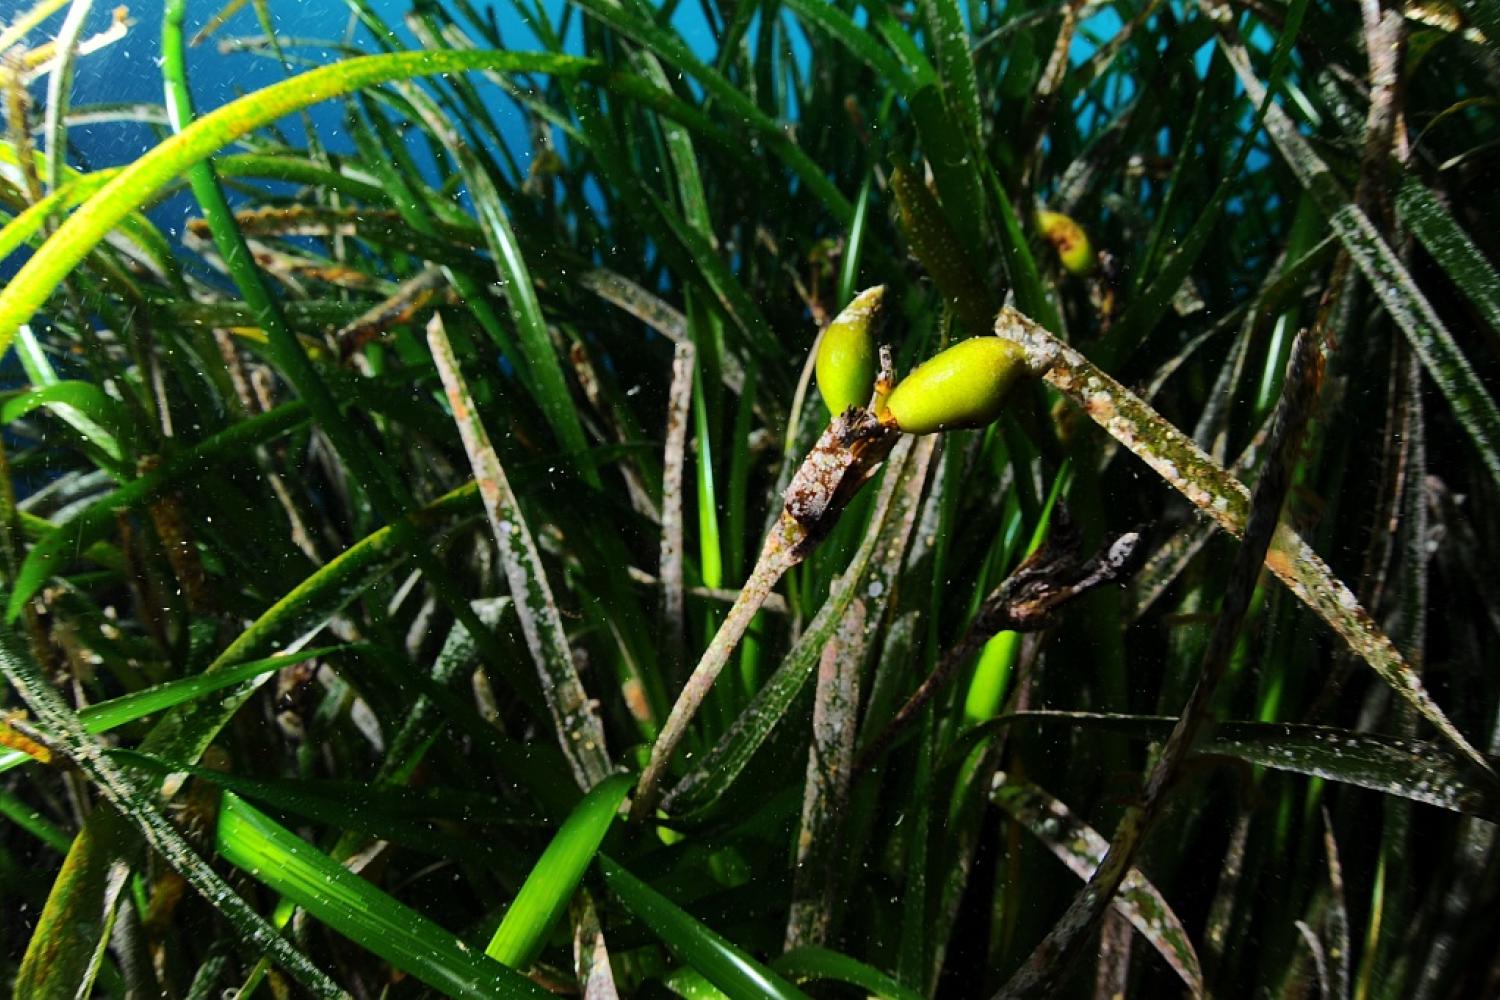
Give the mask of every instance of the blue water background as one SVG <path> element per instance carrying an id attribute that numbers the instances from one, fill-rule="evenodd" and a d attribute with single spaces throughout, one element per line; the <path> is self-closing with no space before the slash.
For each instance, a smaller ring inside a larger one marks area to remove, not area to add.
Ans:
<path id="1" fill-rule="evenodd" d="M 78 61 L 73 102 L 75 107 L 98 103 L 161 102 L 160 57 L 161 4 L 150 2 L 130 5 L 134 24 L 125 40 Z M 204 44 L 187 49 L 188 78 L 199 114 L 286 77 L 282 66 L 270 58 L 244 52 L 220 53 L 221 40 L 262 34 L 254 12 L 247 4 Z M 295 69 L 338 60 L 344 53 L 332 46 L 298 44 L 308 40 L 346 43 L 368 52 L 380 51 L 368 29 L 354 20 L 343 0 L 271 0 L 269 9 Z M 71 129 L 71 165 L 86 170 L 127 163 L 159 142 L 158 131 L 137 123 L 106 123 Z M 522 116 L 502 90 L 475 75 L 475 86 L 494 109 L 502 135 L 523 170 L 529 161 L 532 147 Z M 712 59 L 718 44 L 698 2 L 684 0 L 676 7 L 673 24 L 700 58 Z M 344 128 L 342 102 L 329 102 L 309 108 L 308 115 L 323 147 L 334 153 L 352 152 L 352 143 Z M 506 47 L 520 51 L 542 48 L 536 34 L 510 3 L 480 4 L 474 6 L 482 11 L 492 8 Z M 1121 27 L 1120 17 L 1106 8 L 1087 19 L 1073 43 L 1072 60 L 1080 64 Z M 186 220 L 199 214 L 189 193 L 179 191 L 151 209 L 150 216 L 171 238 L 179 237 Z M 410 0 L 372 0 L 371 7 L 394 29 L 398 46 L 418 47 L 403 21 L 411 6 Z M 186 31 L 190 37 L 223 7 L 221 0 L 189 0 Z M 792 56 L 805 64 L 809 56 L 806 42 L 787 15 Z M 292 115 L 277 124 L 293 144 L 305 143 L 301 118 Z M 565 42 L 569 51 L 579 51 L 581 11 L 575 11 Z M 109 4 L 96 3 L 87 34 L 108 24 Z M 33 0 L 0 0 L 0 21 L 4 21 Z M 556 24 L 565 0 L 544 0 L 543 6 Z M 62 20 L 59 13 L 32 36 L 42 38 Z M 0 264 L 0 279 L 13 273 L 17 260 Z M 1132 94 L 1123 91 L 1112 98 L 1127 101 Z M 751 44 L 759 25 L 751 25 Z"/>
<path id="2" fill-rule="evenodd" d="M 126 40 L 77 63 L 73 105 L 138 101 L 161 103 L 160 52 L 161 13 L 159 3 L 130 8 L 136 22 Z M 189 84 L 199 115 L 287 77 L 287 71 L 273 59 L 243 51 L 220 53 L 221 41 L 263 35 L 255 13 L 248 4 L 203 44 L 186 49 Z M 346 58 L 345 43 L 370 54 L 381 50 L 372 33 L 354 19 L 343 0 L 272 0 L 268 6 L 293 72 Z M 159 136 L 152 127 L 131 123 L 108 123 L 69 131 L 80 169 L 127 163 L 156 144 Z M 524 120 L 508 95 L 476 74 L 471 80 L 493 109 L 502 135 L 523 170 L 530 160 L 531 147 Z M 307 113 L 321 145 L 331 153 L 353 153 L 353 144 L 344 127 L 344 102 L 315 104 Z M 541 40 L 511 4 L 474 4 L 481 11 L 492 6 L 505 46 L 520 51 L 542 49 Z M 393 48 L 421 47 L 403 22 L 412 5 L 410 0 L 372 0 L 370 6 L 394 31 Z M 172 237 L 178 237 L 185 221 L 199 214 L 190 195 L 183 191 L 160 204 L 149 214 Z M 682 3 L 676 22 L 699 51 L 712 50 L 712 36 L 697 4 Z M 224 6 L 220 0 L 189 0 L 185 31 L 189 39 Z M 289 116 L 276 124 L 293 145 L 306 145 L 301 116 Z M 578 24 L 582 12 L 575 12 L 566 41 L 574 52 L 580 48 Z M 549 0 L 544 5 L 555 24 L 564 7 L 563 0 Z M 103 3 L 96 5 L 94 21 L 103 24 Z M 307 41 L 326 41 L 333 45 L 307 45 Z M 414 145 L 420 163 L 426 151 Z"/>

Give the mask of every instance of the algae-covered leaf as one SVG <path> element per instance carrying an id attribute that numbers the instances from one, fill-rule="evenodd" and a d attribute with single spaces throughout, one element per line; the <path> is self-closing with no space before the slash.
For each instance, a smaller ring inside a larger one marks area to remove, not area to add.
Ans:
<path id="1" fill-rule="evenodd" d="M 1427 741 L 1327 727 L 1275 722 L 1230 721 L 1217 725 L 1211 738 L 1196 749 L 1198 755 L 1232 758 L 1271 769 L 1307 775 L 1364 788 L 1487 819 L 1500 820 L 1500 795 L 1485 775 L 1466 758 L 1445 746 Z M 1075 726 L 1117 732 L 1139 739 L 1164 740 L 1176 721 L 1173 717 L 1060 711 L 1031 711 L 1009 715 L 1003 722 Z"/>
<path id="2" fill-rule="evenodd" d="M 1401 216 L 1427 251 L 1447 272 L 1455 287 L 1470 300 L 1488 324 L 1492 335 L 1500 336 L 1500 275 L 1437 198 L 1417 178 L 1407 177 L 1397 195 L 1396 204 Z"/>
<path id="3" fill-rule="evenodd" d="M 611 770 L 601 719 L 584 689 L 536 544 L 472 398 L 439 315 L 434 315 L 428 326 L 428 343 L 445 385 L 452 414 L 463 441 L 504 567 L 514 605 L 539 675 L 560 743 L 581 789 L 588 791 L 605 778 Z"/>
<path id="4" fill-rule="evenodd" d="M 1500 411 L 1472 362 L 1467 358 L 1421 288 L 1366 213 L 1343 191 L 1334 175 L 1279 106 L 1271 104 L 1266 119 L 1267 129 L 1287 165 L 1319 206 L 1344 247 L 1419 358 L 1473 444 L 1484 468 L 1500 484 Z M 1265 101 L 1267 90 L 1255 74 L 1247 52 L 1230 23 L 1220 23 L 1220 44 L 1252 101 Z M 1430 212 L 1425 221 L 1434 223 Z"/>
<path id="5" fill-rule="evenodd" d="M 549 995 L 519 975 L 343 867 L 230 792 L 224 795 L 216 831 L 216 847 L 223 858 L 299 905 L 317 920 L 448 996 L 470 998 L 539 998 Z"/>
<path id="6" fill-rule="evenodd" d="M 1097 869 L 1109 846 L 1108 841 L 1071 812 L 1066 805 L 1031 783 L 998 772 L 991 799 L 1036 837 L 1080 879 L 1087 881 Z M 1183 981 L 1194 996 L 1203 996 L 1204 985 L 1198 957 L 1185 928 L 1157 889 L 1136 869 L 1130 870 L 1113 905 L 1146 938 Z"/>
<path id="7" fill-rule="evenodd" d="M 1249 489 L 1148 404 L 1071 347 L 1008 307 L 996 320 L 996 333 L 1020 341 L 1046 370 L 1046 381 L 1078 404 L 1086 414 L 1155 471 L 1223 529 L 1237 536 L 1242 535 L 1249 512 Z M 1278 527 L 1264 564 L 1305 604 L 1320 616 L 1387 684 L 1439 730 L 1442 736 L 1483 770 L 1491 766 L 1454 725 L 1426 689 L 1418 675 L 1348 587 L 1292 528 L 1284 523 Z"/>

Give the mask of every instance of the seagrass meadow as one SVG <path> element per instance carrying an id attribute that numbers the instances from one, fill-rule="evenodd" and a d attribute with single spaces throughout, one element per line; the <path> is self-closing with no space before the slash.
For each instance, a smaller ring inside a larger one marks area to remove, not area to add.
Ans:
<path id="1" fill-rule="evenodd" d="M 1500 0 L 235 0 L 172 0 L 131 11 L 85 0 L 0 0 L 0 673 L 0 989 L 22 998 L 1021 997 L 1436 998 L 1500 996 L 1500 408 Z"/>

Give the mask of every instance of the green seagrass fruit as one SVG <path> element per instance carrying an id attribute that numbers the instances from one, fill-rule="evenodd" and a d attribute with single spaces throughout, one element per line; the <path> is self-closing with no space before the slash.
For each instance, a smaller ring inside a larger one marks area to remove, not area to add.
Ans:
<path id="1" fill-rule="evenodd" d="M 1040 209 L 1036 215 L 1038 227 L 1043 235 L 1054 247 L 1064 268 L 1074 275 L 1086 275 L 1092 271 L 1096 263 L 1096 255 L 1085 230 L 1072 218 L 1064 214 Z"/>
<path id="2" fill-rule="evenodd" d="M 884 286 L 876 286 L 859 293 L 822 334 L 815 365 L 817 385 L 830 414 L 836 416 L 852 405 L 863 407 L 869 403 L 878 373 L 879 349 L 877 338 L 878 315 L 883 301 Z"/>
<path id="3" fill-rule="evenodd" d="M 1015 342 L 996 336 L 977 336 L 956 344 L 920 365 L 898 384 L 890 396 L 882 419 L 906 433 L 923 434 L 950 429 L 982 427 L 996 419 L 1002 411 L 1011 388 L 1027 371 L 1024 351 Z"/>

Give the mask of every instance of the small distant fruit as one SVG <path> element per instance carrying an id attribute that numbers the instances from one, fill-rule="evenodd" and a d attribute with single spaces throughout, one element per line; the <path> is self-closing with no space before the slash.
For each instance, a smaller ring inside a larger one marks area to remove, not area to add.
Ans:
<path id="1" fill-rule="evenodd" d="M 1023 348 L 1011 341 L 997 336 L 985 335 L 965 340 L 936 355 L 912 371 L 891 393 L 882 420 L 907 433 L 924 434 L 953 429 L 982 427 L 994 421 L 1002 412 L 1011 387 L 1028 371 Z"/>
<path id="2" fill-rule="evenodd" d="M 875 286 L 860 293 L 834 320 L 824 332 L 818 350 L 815 367 L 818 388 L 831 415 L 838 415 L 852 406 L 865 406 L 870 402 L 879 368 L 879 347 L 877 341 L 878 314 L 883 300 L 884 286 Z"/>
<path id="3" fill-rule="evenodd" d="M 1096 254 L 1084 229 L 1072 218 L 1061 213 L 1039 209 L 1036 216 L 1037 226 L 1043 235 L 1054 247 L 1064 268 L 1070 273 L 1081 276 L 1090 273 L 1096 265 Z"/>

